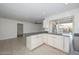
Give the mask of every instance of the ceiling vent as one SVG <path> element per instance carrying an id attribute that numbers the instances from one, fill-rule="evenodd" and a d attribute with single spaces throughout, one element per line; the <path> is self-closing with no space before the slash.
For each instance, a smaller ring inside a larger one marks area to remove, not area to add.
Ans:
<path id="1" fill-rule="evenodd" d="M 42 24 L 42 22 L 35 22 L 35 24 Z"/>

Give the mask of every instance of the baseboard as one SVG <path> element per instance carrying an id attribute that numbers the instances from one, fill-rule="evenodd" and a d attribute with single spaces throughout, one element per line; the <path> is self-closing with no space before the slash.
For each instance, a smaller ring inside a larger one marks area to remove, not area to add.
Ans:
<path id="1" fill-rule="evenodd" d="M 1 39 L 0 40 L 6 40 L 17 39 L 17 37 L 16 37 L 14 38 L 13 38 Z"/>

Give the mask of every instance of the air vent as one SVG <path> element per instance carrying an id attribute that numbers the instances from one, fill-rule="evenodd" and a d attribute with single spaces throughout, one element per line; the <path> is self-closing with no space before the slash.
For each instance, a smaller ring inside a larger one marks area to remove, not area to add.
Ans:
<path id="1" fill-rule="evenodd" d="M 35 24 L 43 24 L 40 22 L 35 22 Z"/>

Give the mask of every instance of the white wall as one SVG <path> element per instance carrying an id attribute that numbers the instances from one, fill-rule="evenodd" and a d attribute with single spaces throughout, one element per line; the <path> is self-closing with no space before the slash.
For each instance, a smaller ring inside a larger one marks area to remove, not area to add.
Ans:
<path id="1" fill-rule="evenodd" d="M 27 33 L 34 32 L 38 32 L 42 31 L 42 25 L 34 24 L 28 22 L 24 22 L 13 20 L 6 19 L 2 18 L 0 18 L 0 40 L 2 40 L 12 38 L 16 38 L 17 36 L 17 23 L 22 23 L 24 28 L 23 29 L 24 31 L 22 32 Z"/>
<path id="2" fill-rule="evenodd" d="M 16 28 L 17 28 L 16 24 L 17 22 L 12 20 L 2 19 L 0 19 L 0 40 L 5 39 L 12 38 L 16 37 L 17 32 Z"/>
<path id="3" fill-rule="evenodd" d="M 75 9 L 68 11 L 58 14 L 50 16 L 44 19 L 47 20 L 53 20 L 58 19 L 62 19 L 63 17 L 74 16 L 73 22 L 74 24 L 74 28 L 73 29 L 74 33 L 79 33 L 79 8 Z"/>
<path id="4" fill-rule="evenodd" d="M 29 33 L 36 32 L 40 32 L 44 29 L 43 28 L 42 24 L 34 24 L 26 22 L 24 24 L 24 33 Z"/>

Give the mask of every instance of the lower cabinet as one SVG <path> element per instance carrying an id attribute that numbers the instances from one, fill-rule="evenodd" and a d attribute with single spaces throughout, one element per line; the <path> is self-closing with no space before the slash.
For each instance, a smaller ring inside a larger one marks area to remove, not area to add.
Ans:
<path id="1" fill-rule="evenodd" d="M 48 42 L 48 34 L 44 34 L 42 35 L 43 43 L 47 44 Z"/>
<path id="2" fill-rule="evenodd" d="M 69 52 L 69 48 L 70 50 L 69 46 L 70 40 L 69 42 L 70 38 L 71 37 L 66 36 L 56 35 L 50 35 L 49 33 L 48 38 L 48 42 L 47 40 L 48 43 L 47 44 L 58 49 L 63 51 L 64 52 L 70 53 Z"/>
<path id="3" fill-rule="evenodd" d="M 42 44 L 43 44 L 43 42 L 42 35 L 33 35 L 35 36 L 31 36 L 26 38 L 27 40 L 26 39 L 27 43 L 27 48 L 31 50 L 37 47 Z"/>
<path id="4" fill-rule="evenodd" d="M 64 37 L 64 51 L 68 53 L 69 53 L 70 47 L 70 39 L 72 38 L 68 37 Z"/>
<path id="5" fill-rule="evenodd" d="M 57 47 L 57 37 L 53 35 L 48 35 L 48 45 L 55 47 Z"/>
<path id="6" fill-rule="evenodd" d="M 69 42 L 70 38 L 70 37 L 63 36 L 59 35 L 45 34 L 41 34 L 39 35 L 34 35 L 26 38 L 27 40 L 26 39 L 27 43 L 28 44 L 26 44 L 28 49 L 32 50 L 33 49 L 39 46 L 44 43 L 50 46 L 54 47 L 63 51 L 69 53 L 69 46 L 70 40 Z"/>
<path id="7" fill-rule="evenodd" d="M 63 46 L 64 42 L 63 44 L 64 39 L 63 41 L 63 36 L 58 36 L 57 40 L 57 44 L 56 47 L 61 50 L 63 50 L 64 47 Z"/>

